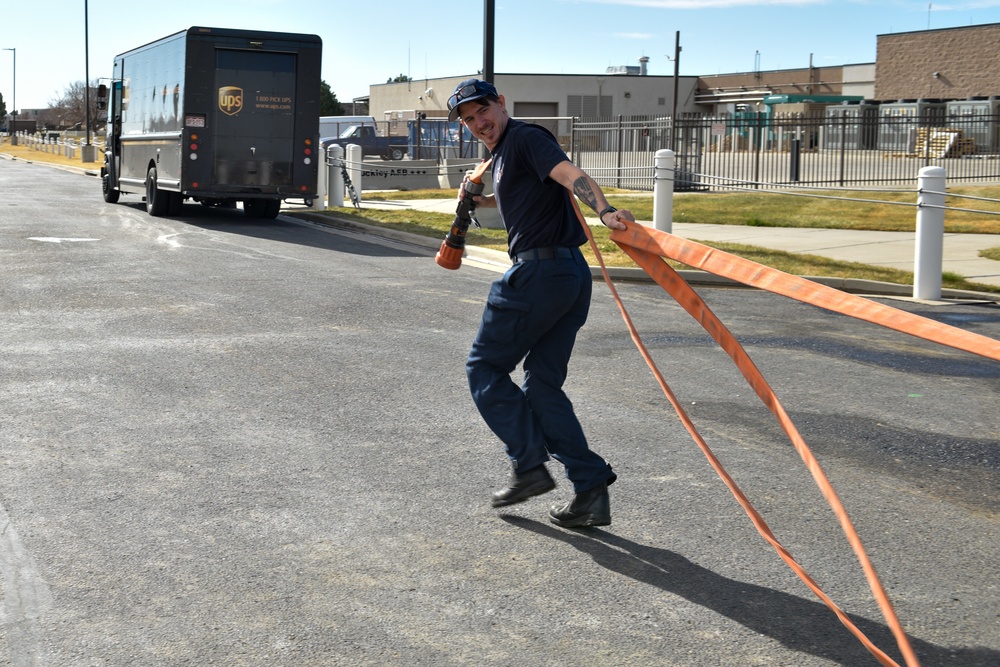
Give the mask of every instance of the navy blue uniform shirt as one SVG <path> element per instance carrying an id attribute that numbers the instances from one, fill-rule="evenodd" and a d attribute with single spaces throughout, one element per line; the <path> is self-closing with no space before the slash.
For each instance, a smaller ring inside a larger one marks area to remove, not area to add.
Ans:
<path id="1" fill-rule="evenodd" d="M 577 218 L 567 189 L 547 176 L 554 167 L 568 158 L 553 135 L 545 128 L 512 119 L 508 122 L 501 140 L 492 152 L 494 189 L 497 206 L 508 235 L 509 252 L 511 256 L 536 248 L 561 246 L 566 247 L 577 247 L 586 242 L 586 236 Z"/>

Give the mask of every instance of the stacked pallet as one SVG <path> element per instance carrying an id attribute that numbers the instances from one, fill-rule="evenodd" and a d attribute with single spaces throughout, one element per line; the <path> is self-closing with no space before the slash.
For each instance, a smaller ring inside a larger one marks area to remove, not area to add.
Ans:
<path id="1" fill-rule="evenodd" d="M 975 154 L 975 142 L 973 138 L 963 138 L 961 130 L 948 128 L 919 128 L 917 132 L 915 149 L 913 155 L 917 157 L 929 156 L 935 158 L 953 158 Z"/>

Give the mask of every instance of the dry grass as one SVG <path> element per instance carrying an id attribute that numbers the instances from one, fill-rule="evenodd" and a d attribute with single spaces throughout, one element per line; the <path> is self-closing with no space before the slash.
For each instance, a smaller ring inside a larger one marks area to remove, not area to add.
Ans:
<path id="1" fill-rule="evenodd" d="M 674 222 L 779 227 L 846 229 L 881 231 L 914 231 L 916 222 L 916 192 L 833 190 L 796 191 L 787 194 L 741 193 L 676 193 L 674 199 Z M 1000 234 L 1000 186 L 954 186 L 947 189 L 951 195 L 945 199 L 947 206 L 985 211 L 981 213 L 950 211 L 946 217 L 946 232 Z M 639 220 L 649 221 L 653 220 L 653 201 L 651 193 L 632 193 L 608 189 L 606 193 L 610 202 L 618 208 L 629 208 Z M 458 191 L 453 189 L 382 193 L 365 193 L 365 199 L 454 199 Z M 999 201 L 971 201 L 955 195 L 970 195 Z"/>
<path id="2" fill-rule="evenodd" d="M 912 285 L 914 278 L 912 272 L 824 258 L 820 256 L 787 252 L 739 244 L 698 241 L 704 244 L 794 275 L 851 278 Z M 344 218 L 367 224 L 385 227 L 442 240 L 450 228 L 453 215 L 407 210 L 356 209 L 345 207 L 327 210 L 326 214 L 332 217 Z M 636 267 L 632 261 L 610 238 L 610 229 L 596 225 L 592 230 L 599 250 L 606 264 L 615 267 Z M 507 251 L 505 231 L 501 229 L 482 229 L 471 227 L 466 238 L 466 244 L 503 251 Z M 944 273 L 943 286 L 947 288 L 1000 293 L 1000 287 L 971 282 L 956 274 Z M 588 244 L 582 248 L 590 264 L 597 265 L 597 260 Z M 676 268 L 691 268 L 675 262 L 669 262 Z"/>
<path id="3" fill-rule="evenodd" d="M 83 163 L 81 156 L 82 151 L 77 149 L 75 158 L 68 158 L 64 156 L 39 150 L 20 144 L 16 146 L 10 145 L 9 137 L 1 137 L 0 142 L 0 152 L 18 159 L 35 162 L 42 162 L 86 169 L 100 170 L 103 160 L 103 154 L 98 155 L 99 162 Z"/>

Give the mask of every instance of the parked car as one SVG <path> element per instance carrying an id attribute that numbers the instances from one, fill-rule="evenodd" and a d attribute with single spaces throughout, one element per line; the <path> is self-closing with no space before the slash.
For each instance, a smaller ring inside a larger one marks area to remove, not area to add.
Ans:
<path id="1" fill-rule="evenodd" d="M 408 139 L 404 136 L 377 136 L 375 128 L 367 125 L 357 125 L 346 128 L 339 137 L 331 138 L 321 138 L 321 144 L 324 151 L 332 145 L 339 145 L 346 150 L 347 146 L 352 144 L 361 146 L 363 156 L 376 155 L 385 160 L 402 160 L 407 153 Z"/>

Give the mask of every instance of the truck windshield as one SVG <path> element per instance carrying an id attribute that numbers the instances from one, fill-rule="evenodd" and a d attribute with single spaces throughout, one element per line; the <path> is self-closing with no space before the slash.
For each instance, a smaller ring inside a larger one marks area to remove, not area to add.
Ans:
<path id="1" fill-rule="evenodd" d="M 350 126 L 343 131 L 338 137 L 342 139 L 351 138 L 355 136 L 360 136 L 360 130 L 361 126 Z"/>

